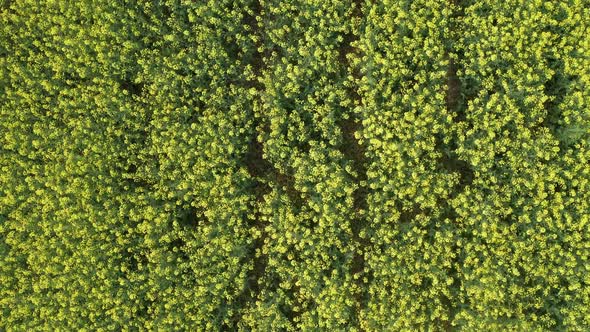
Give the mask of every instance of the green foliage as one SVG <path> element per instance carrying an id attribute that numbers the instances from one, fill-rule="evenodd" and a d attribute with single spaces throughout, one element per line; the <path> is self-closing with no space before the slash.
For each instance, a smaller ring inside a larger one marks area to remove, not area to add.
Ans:
<path id="1" fill-rule="evenodd" d="M 587 0 L 561 1 L 336 0 L 96 1 L 8 1 L 0 3 L 0 330 L 30 330 L 365 331 L 533 331 L 590 329 L 590 38 L 587 33 L 590 8 Z"/>
<path id="2" fill-rule="evenodd" d="M 463 281 L 461 292 L 462 301 L 469 300 L 473 305 L 464 307 L 456 316 L 458 324 L 468 329 L 569 330 L 584 330 L 588 328 L 589 289 L 583 280 L 587 279 L 588 241 L 588 189 L 586 175 L 588 171 L 587 130 L 589 122 L 588 93 L 584 81 L 588 74 L 588 58 L 579 53 L 589 38 L 580 34 L 583 25 L 580 14 L 588 11 L 581 2 L 556 4 L 539 1 L 510 1 L 471 5 L 466 7 L 462 30 L 467 32 L 460 46 L 462 71 L 459 76 L 465 86 L 469 86 L 464 120 L 460 128 L 457 153 L 461 158 L 470 162 L 476 175 L 471 186 L 454 200 L 453 204 L 465 228 L 460 245 L 464 253 L 464 262 L 458 272 Z M 574 72 L 570 62 L 578 65 Z"/>

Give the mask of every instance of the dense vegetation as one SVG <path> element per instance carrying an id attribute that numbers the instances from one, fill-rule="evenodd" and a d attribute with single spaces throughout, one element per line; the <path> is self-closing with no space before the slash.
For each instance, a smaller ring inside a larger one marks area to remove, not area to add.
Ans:
<path id="1" fill-rule="evenodd" d="M 0 12 L 0 331 L 188 330 L 324 331 L 503 331 L 590 330 L 590 4 L 588 0 L 547 1 L 537 0 L 249 0 L 63 1 L 2 0 Z"/>

